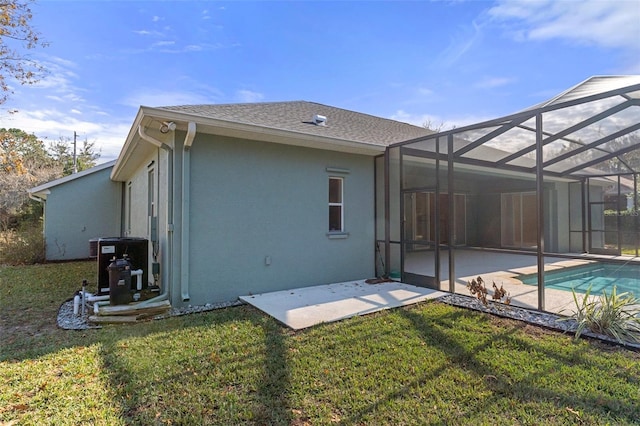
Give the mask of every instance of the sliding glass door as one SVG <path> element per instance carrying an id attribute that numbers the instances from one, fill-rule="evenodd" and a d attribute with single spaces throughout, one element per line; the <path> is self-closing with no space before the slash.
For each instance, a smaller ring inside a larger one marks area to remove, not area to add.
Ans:
<path id="1" fill-rule="evenodd" d="M 438 220 L 436 220 L 436 196 L 434 192 L 405 192 L 404 197 L 404 240 L 407 244 L 407 250 L 418 250 L 436 242 L 436 225 L 439 229 L 439 244 L 449 244 L 449 230 L 451 225 L 449 221 L 449 194 L 440 194 L 439 203 L 440 212 Z M 464 194 L 454 194 L 454 214 L 455 228 L 454 245 L 466 245 L 466 198 Z"/>
<path id="2" fill-rule="evenodd" d="M 524 193 L 510 193 L 502 194 L 501 201 L 501 245 L 506 248 L 533 249 L 537 247 L 537 221 L 536 192 L 526 192 Z"/>

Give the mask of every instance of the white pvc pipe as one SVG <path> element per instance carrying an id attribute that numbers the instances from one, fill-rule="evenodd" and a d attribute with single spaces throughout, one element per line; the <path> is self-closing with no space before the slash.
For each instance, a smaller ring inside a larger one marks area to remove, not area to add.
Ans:
<path id="1" fill-rule="evenodd" d="M 74 301 L 73 312 L 74 316 L 76 316 L 79 314 L 80 302 L 80 297 L 77 293 L 74 297 Z"/>
<path id="2" fill-rule="evenodd" d="M 138 291 L 142 290 L 142 282 L 143 270 L 141 269 L 137 269 L 139 270 L 132 270 L 131 273 L 132 276 L 136 276 L 137 278 L 136 287 Z"/>
<path id="3" fill-rule="evenodd" d="M 73 300 L 74 302 L 73 312 L 75 316 L 79 315 L 81 312 L 84 317 L 86 310 L 87 302 L 94 303 L 94 311 L 96 305 L 101 302 L 109 301 L 109 295 L 98 296 L 88 292 L 84 291 L 80 291 L 75 295 Z"/>

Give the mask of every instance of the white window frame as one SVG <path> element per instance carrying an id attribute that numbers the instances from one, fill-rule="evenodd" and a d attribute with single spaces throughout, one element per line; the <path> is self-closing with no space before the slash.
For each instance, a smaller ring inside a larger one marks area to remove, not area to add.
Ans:
<path id="1" fill-rule="evenodd" d="M 331 202 L 330 192 L 329 195 L 329 219 L 331 216 L 331 207 L 340 207 L 340 229 L 331 229 L 329 225 L 329 233 L 344 233 L 345 228 L 344 217 L 344 177 L 330 176 L 329 179 L 329 189 L 331 186 L 331 181 L 336 180 L 340 182 L 340 202 Z"/>

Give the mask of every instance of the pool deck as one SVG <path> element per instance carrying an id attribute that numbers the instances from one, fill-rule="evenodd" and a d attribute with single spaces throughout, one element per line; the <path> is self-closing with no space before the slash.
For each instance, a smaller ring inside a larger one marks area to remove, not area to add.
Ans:
<path id="1" fill-rule="evenodd" d="M 530 309 L 538 309 L 538 290 L 536 286 L 523 284 L 517 277 L 521 275 L 537 274 L 537 256 L 533 255 L 484 250 L 468 250 L 463 249 L 455 251 L 455 269 L 456 273 L 455 292 L 468 295 L 467 283 L 478 276 L 482 277 L 491 295 L 493 294 L 492 283 L 495 282 L 498 287 L 502 286 L 512 298 L 511 302 L 514 306 L 518 306 Z M 575 258 L 555 257 L 545 256 L 545 271 L 549 271 L 590 264 L 600 259 L 640 263 L 640 258 L 627 256 L 599 256 L 575 254 Z M 544 310 L 555 313 L 569 315 L 574 311 L 574 304 L 572 292 L 547 288 L 544 293 Z M 430 276 L 434 276 L 434 252 L 418 252 L 405 255 L 405 271 L 417 274 Z M 440 290 L 449 291 L 448 268 L 448 255 L 446 251 L 441 261 L 441 283 Z"/>

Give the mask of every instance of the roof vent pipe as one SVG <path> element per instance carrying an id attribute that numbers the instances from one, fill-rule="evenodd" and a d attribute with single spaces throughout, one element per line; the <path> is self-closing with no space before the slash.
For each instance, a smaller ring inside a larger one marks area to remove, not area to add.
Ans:
<path id="1" fill-rule="evenodd" d="M 320 126 L 326 126 L 327 117 L 325 116 L 316 114 L 316 115 L 313 116 L 313 123 Z"/>

